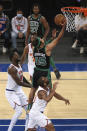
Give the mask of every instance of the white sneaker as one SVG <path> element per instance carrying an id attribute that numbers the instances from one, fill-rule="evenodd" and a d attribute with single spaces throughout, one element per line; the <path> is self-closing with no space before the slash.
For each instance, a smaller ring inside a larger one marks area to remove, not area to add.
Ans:
<path id="1" fill-rule="evenodd" d="M 6 53 L 7 50 L 4 46 L 2 50 L 4 54 L 5 53 Z"/>
<path id="2" fill-rule="evenodd" d="M 83 54 L 84 52 L 84 47 L 80 47 L 80 54 Z"/>
<path id="3" fill-rule="evenodd" d="M 77 41 L 75 41 L 72 46 L 72 48 L 74 48 L 75 49 L 77 45 Z"/>

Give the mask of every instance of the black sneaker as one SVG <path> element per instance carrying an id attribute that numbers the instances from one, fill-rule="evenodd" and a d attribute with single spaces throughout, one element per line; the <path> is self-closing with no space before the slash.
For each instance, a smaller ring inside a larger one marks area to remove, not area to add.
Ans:
<path id="1" fill-rule="evenodd" d="M 59 71 L 57 70 L 59 69 L 54 69 L 54 72 L 57 79 L 60 79 L 61 75 Z"/>

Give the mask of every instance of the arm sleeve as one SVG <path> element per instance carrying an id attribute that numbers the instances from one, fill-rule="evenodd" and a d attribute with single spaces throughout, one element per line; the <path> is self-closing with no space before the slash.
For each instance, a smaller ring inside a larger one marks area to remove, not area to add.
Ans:
<path id="1" fill-rule="evenodd" d="M 12 26 L 12 30 L 16 33 L 18 33 L 19 32 L 16 27 L 15 24 L 15 18 L 12 18 L 11 24 Z"/>

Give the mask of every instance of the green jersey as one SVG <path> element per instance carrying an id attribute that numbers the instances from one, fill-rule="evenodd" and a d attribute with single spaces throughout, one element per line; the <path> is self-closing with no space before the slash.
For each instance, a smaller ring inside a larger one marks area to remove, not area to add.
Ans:
<path id="1" fill-rule="evenodd" d="M 44 34 L 44 28 L 41 22 L 40 21 L 40 20 L 42 16 L 40 13 L 38 16 L 38 18 L 34 18 L 34 14 L 33 13 L 30 17 L 30 32 L 33 33 L 37 33 L 38 36 L 42 38 Z"/>
<path id="2" fill-rule="evenodd" d="M 35 62 L 36 67 L 43 70 L 44 69 L 49 69 L 50 65 L 50 56 L 47 56 L 45 50 L 45 45 L 44 47 L 39 49 L 35 48 L 34 50 L 34 54 Z"/>

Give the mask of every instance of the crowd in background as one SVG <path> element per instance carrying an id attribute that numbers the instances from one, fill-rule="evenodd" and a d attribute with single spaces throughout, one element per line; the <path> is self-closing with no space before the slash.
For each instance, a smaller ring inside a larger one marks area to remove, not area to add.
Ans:
<path id="1" fill-rule="evenodd" d="M 16 40 L 17 36 L 18 38 L 22 38 L 25 37 L 27 29 L 28 21 L 27 23 L 27 18 L 24 17 L 23 14 L 22 10 L 20 9 L 17 10 L 16 16 L 11 19 L 11 23 L 8 16 L 4 14 L 3 10 L 3 6 L 1 4 L 0 6 L 0 38 L 4 38 L 5 40 L 4 44 L 2 48 L 3 53 L 7 53 L 6 52 L 10 47 L 15 48 L 17 47 Z M 10 37 L 11 39 L 11 46 L 10 43 Z"/>

